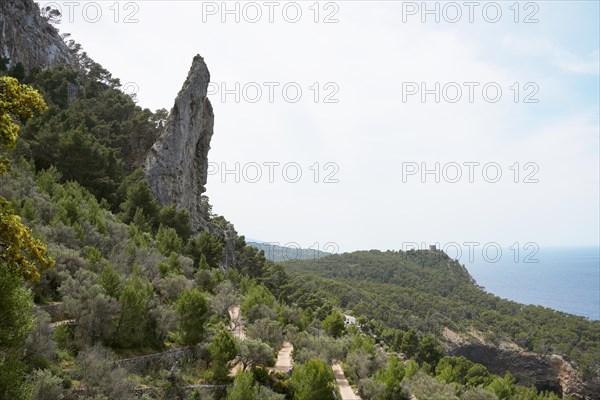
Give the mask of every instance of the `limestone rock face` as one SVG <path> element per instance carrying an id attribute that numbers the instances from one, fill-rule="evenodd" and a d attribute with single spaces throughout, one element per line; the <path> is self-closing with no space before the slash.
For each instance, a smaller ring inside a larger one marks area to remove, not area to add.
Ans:
<path id="1" fill-rule="evenodd" d="M 204 229 L 207 225 L 204 219 L 201 195 L 205 190 L 208 166 L 208 153 L 213 132 L 214 115 L 211 104 L 207 97 L 207 90 L 210 77 L 208 69 L 202 57 L 197 55 L 194 59 L 186 80 L 165 123 L 164 129 L 158 139 L 152 147 L 146 159 L 145 168 L 147 178 L 154 194 L 162 205 L 174 204 L 178 209 L 185 209 L 190 215 L 192 228 L 196 231 Z"/>
<path id="2" fill-rule="evenodd" d="M 599 399 L 600 383 L 595 377 L 585 382 L 582 376 L 565 360 L 559 355 L 543 355 L 526 351 L 511 343 L 493 344 L 479 338 L 474 337 L 468 340 L 463 339 L 446 328 L 443 335 L 451 344 L 447 354 L 455 356 L 463 356 L 472 361 L 485 365 L 492 373 L 503 375 L 508 371 L 520 379 L 521 383 L 527 385 L 534 384 L 538 390 L 552 391 L 561 395 L 569 395 L 579 400 L 592 400 Z"/>
<path id="3" fill-rule="evenodd" d="M 235 239 L 238 235 L 233 225 L 234 224 L 229 223 L 223 232 L 223 234 L 225 241 L 225 246 L 223 254 L 223 260 L 222 264 L 225 269 L 229 268 L 234 266 L 236 262 L 235 251 Z"/>
<path id="4" fill-rule="evenodd" d="M 8 68 L 12 67 L 21 62 L 28 72 L 33 68 L 45 68 L 60 64 L 75 65 L 74 61 L 68 48 L 55 28 L 40 16 L 39 7 L 31 0 L 1 0 L 0 5 L 0 56 L 9 59 Z"/>

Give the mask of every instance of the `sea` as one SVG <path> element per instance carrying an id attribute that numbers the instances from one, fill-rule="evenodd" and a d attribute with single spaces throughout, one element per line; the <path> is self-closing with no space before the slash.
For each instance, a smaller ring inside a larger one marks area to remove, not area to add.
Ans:
<path id="1" fill-rule="evenodd" d="M 530 250 L 526 257 L 507 248 L 502 251 L 502 257 L 487 258 L 475 257 L 471 260 L 460 260 L 465 266 L 478 284 L 497 296 L 525 304 L 538 305 L 585 317 L 592 320 L 600 320 L 600 247 L 581 247 L 579 248 L 540 248 L 534 255 L 534 249 Z"/>

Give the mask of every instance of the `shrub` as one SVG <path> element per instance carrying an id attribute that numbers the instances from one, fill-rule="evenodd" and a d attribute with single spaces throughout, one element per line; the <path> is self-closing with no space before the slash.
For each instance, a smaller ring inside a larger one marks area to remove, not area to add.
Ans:
<path id="1" fill-rule="evenodd" d="M 228 391 L 226 400 L 256 400 L 263 399 L 258 397 L 258 390 L 257 386 L 254 381 L 253 375 L 249 372 L 241 372 L 236 376 L 232 387 Z"/>
<path id="2" fill-rule="evenodd" d="M 422 372 L 418 372 L 404 385 L 409 389 L 411 394 L 419 399 L 426 400 L 458 400 L 456 386 L 446 384 Z"/>
<path id="3" fill-rule="evenodd" d="M 128 380 L 125 369 L 115 367 L 112 355 L 108 350 L 97 345 L 81 352 L 77 359 L 77 371 L 84 385 L 86 395 L 91 397 L 103 395 L 110 399 L 132 399 L 133 395 L 134 383 Z"/>
<path id="4" fill-rule="evenodd" d="M 107 295 L 103 287 L 96 283 L 97 277 L 94 273 L 88 270 L 78 270 L 74 278 L 68 277 L 66 281 L 60 286 L 60 291 L 63 296 L 64 309 L 69 316 L 77 320 L 77 323 L 74 331 L 76 344 L 82 346 L 100 341 L 108 341 L 112 333 L 113 323 L 118 307 L 116 300 Z"/>
<path id="5" fill-rule="evenodd" d="M 32 389 L 32 394 L 31 396 L 32 400 L 60 400 L 64 398 L 63 391 L 63 379 L 54 375 L 48 370 L 35 370 L 30 377 L 30 381 Z"/>
<path id="6" fill-rule="evenodd" d="M 323 327 L 331 337 L 338 338 L 343 334 L 345 327 L 345 319 L 339 310 L 334 310 L 322 323 Z"/>
<path id="7" fill-rule="evenodd" d="M 228 380 L 229 368 L 230 362 L 235 359 L 239 352 L 239 348 L 233 336 L 225 330 L 221 330 L 213 339 L 211 343 L 208 346 L 212 362 L 212 376 L 214 381 L 218 383 L 226 382 Z"/>
<path id="8" fill-rule="evenodd" d="M 124 348 L 135 347 L 140 347 L 149 343 L 155 344 L 155 338 L 150 326 L 150 303 L 153 292 L 153 288 L 150 282 L 141 275 L 140 267 L 135 267 L 133 273 L 125 284 L 119 298 L 120 308 L 120 312 L 114 336 L 118 344 Z"/>
<path id="9" fill-rule="evenodd" d="M 183 241 L 178 235 L 175 229 L 167 227 L 161 225 L 158 230 L 157 235 L 156 233 L 157 248 L 164 256 L 168 256 L 172 253 L 178 253 L 182 251 L 183 245 Z"/>
<path id="10" fill-rule="evenodd" d="M 294 398 L 298 400 L 335 400 L 336 396 L 337 388 L 335 384 L 335 378 L 332 369 L 325 361 L 318 359 L 313 359 L 302 365 L 296 366 L 293 370 L 291 379 L 291 383 L 294 391 Z"/>

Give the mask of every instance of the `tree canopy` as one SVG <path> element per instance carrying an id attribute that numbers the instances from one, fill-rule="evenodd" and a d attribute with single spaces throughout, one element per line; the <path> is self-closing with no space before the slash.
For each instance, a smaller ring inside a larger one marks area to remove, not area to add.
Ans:
<path id="1" fill-rule="evenodd" d="M 325 361 L 318 359 L 311 359 L 303 365 L 296 366 L 293 371 L 291 380 L 294 391 L 294 399 L 299 400 L 335 400 L 337 389 L 335 385 L 335 378 L 332 369 Z"/>
<path id="2" fill-rule="evenodd" d="M 7 200 L 0 196 L 0 258 L 12 272 L 19 275 L 28 281 L 38 281 L 40 274 L 40 270 L 51 267 L 53 263 L 51 259 L 46 256 L 46 247 L 42 242 L 34 238 L 30 229 L 23 225 L 19 216 L 15 214 Z M 8 161 L 2 154 L 5 149 L 11 149 L 15 147 L 19 134 L 20 127 L 14 120 L 18 118 L 21 123 L 37 113 L 45 111 L 47 108 L 40 94 L 31 87 L 19 83 L 14 77 L 0 77 L 0 176 L 4 175 L 10 170 Z"/>

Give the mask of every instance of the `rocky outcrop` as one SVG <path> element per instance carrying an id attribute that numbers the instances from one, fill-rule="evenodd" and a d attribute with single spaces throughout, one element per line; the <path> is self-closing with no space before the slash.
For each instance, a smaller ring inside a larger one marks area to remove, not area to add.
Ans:
<path id="1" fill-rule="evenodd" d="M 32 0 L 1 0 L 0 5 L 0 56 L 9 59 L 8 68 L 12 67 L 21 62 L 27 71 L 35 68 L 45 68 L 60 64 L 74 65 L 73 57 L 56 29 L 41 16 L 38 5 Z"/>
<path id="2" fill-rule="evenodd" d="M 225 269 L 229 268 L 234 266 L 236 262 L 236 250 L 235 241 L 238 236 L 237 232 L 234 227 L 230 222 L 223 231 L 223 235 L 225 244 L 223 254 L 223 260 L 222 264 Z"/>
<path id="3" fill-rule="evenodd" d="M 165 123 L 164 129 L 147 156 L 145 165 L 146 175 L 154 194 L 162 205 L 173 204 L 179 209 L 184 209 L 189 212 L 192 228 L 196 231 L 202 230 L 207 226 L 203 216 L 203 212 L 201 195 L 205 190 L 208 166 L 208 153 L 213 132 L 214 115 L 211 104 L 207 97 L 207 90 L 210 77 L 208 69 L 202 57 L 197 55 L 194 59 L 186 80 Z"/>
<path id="4" fill-rule="evenodd" d="M 446 328 L 443 335 L 451 343 L 447 353 L 454 356 L 463 356 L 473 362 L 483 364 L 493 373 L 502 375 L 509 371 L 524 385 L 534 385 L 538 390 L 551 391 L 561 395 L 571 395 L 576 399 L 593 400 L 600 399 L 600 385 L 594 380 L 585 383 L 580 374 L 568 362 L 558 355 L 544 355 L 526 351 L 511 343 L 505 343 L 498 345 L 488 342 L 484 339 L 475 335 L 465 339 Z"/>

